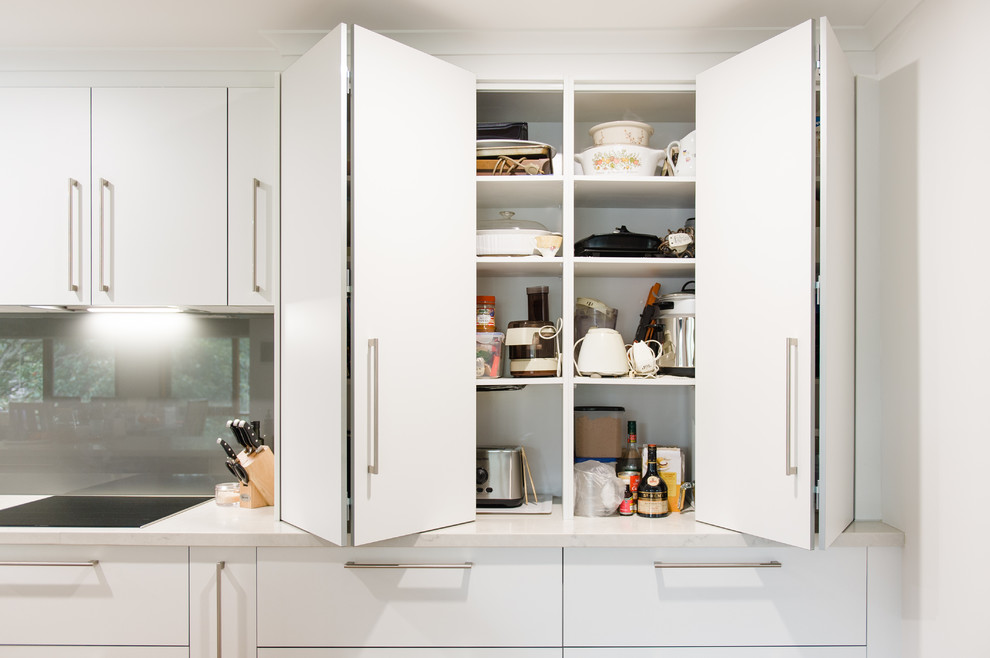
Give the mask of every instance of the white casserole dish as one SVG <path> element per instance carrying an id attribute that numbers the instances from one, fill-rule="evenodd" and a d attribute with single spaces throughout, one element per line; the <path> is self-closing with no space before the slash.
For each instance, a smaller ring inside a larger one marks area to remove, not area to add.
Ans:
<path id="1" fill-rule="evenodd" d="M 476 253 L 480 256 L 528 256 L 536 254 L 536 236 L 552 234 L 547 228 L 538 222 L 512 219 L 515 213 L 511 211 L 503 211 L 499 213 L 504 218 L 497 220 L 479 220 L 476 236 Z"/>
<path id="2" fill-rule="evenodd" d="M 620 144 L 630 144 L 648 146 L 650 137 L 655 133 L 651 125 L 642 122 L 632 121 L 612 121 L 593 126 L 589 131 L 595 145 Z"/>
<path id="3" fill-rule="evenodd" d="M 579 154 L 575 154 L 575 160 L 581 164 L 582 170 L 585 175 L 611 175 L 650 176 L 655 175 L 658 166 L 663 163 L 667 153 L 662 149 L 651 149 L 647 147 L 630 144 L 611 144 L 592 147 Z"/>

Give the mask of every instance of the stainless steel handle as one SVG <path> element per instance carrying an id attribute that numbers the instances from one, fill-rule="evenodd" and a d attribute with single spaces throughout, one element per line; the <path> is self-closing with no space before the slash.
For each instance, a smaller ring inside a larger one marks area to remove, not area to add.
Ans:
<path id="1" fill-rule="evenodd" d="M 654 569 L 669 569 L 676 568 L 697 569 L 720 568 L 779 568 L 783 565 L 778 561 L 771 561 L 767 562 L 747 563 L 676 563 L 654 562 Z"/>
<path id="2" fill-rule="evenodd" d="M 379 433 L 378 429 L 379 411 L 379 339 L 371 337 L 368 341 L 370 360 L 372 350 L 374 354 L 373 359 L 369 365 L 371 371 L 369 385 L 371 392 L 370 417 L 372 445 L 372 462 L 368 467 L 368 473 L 377 475 L 379 471 Z"/>
<path id="3" fill-rule="evenodd" d="M 792 377 L 793 367 L 792 354 L 797 348 L 798 342 L 797 338 L 786 338 L 786 419 L 785 442 L 785 475 L 788 476 L 797 474 L 797 467 L 792 464 L 792 455 L 793 423 L 797 416 L 793 409 L 796 398 L 792 393 L 793 381 Z"/>
<path id="4" fill-rule="evenodd" d="M 431 563 L 419 564 L 397 563 L 357 563 L 349 561 L 345 563 L 344 567 L 348 569 L 463 569 L 465 570 L 473 568 L 473 563 L 469 562 L 461 563 Z"/>
<path id="5" fill-rule="evenodd" d="M 71 292 L 77 292 L 80 288 L 74 281 L 74 251 L 73 238 L 74 234 L 73 227 L 74 222 L 73 207 L 73 191 L 76 190 L 78 199 L 77 206 L 81 215 L 82 205 L 82 191 L 80 183 L 72 178 L 68 178 L 68 290 Z"/>
<path id="6" fill-rule="evenodd" d="M 112 190 L 110 182 L 104 178 L 100 178 L 100 237 L 99 260 L 99 267 L 100 271 L 99 278 L 99 287 L 101 291 L 109 292 L 109 287 L 105 282 L 104 276 L 105 264 L 105 197 L 104 190 Z"/>
<path id="7" fill-rule="evenodd" d="M 257 236 L 258 212 L 257 196 L 261 183 L 259 179 L 253 178 L 252 201 L 252 260 L 252 283 L 254 292 L 260 292 L 261 289 L 258 283 L 258 240 Z"/>
<path id="8" fill-rule="evenodd" d="M 216 634 L 217 644 L 216 657 L 221 658 L 222 652 L 222 599 L 221 595 L 222 585 L 221 575 L 225 565 L 225 561 L 220 561 L 216 563 Z"/>
<path id="9" fill-rule="evenodd" d="M 29 567 L 95 567 L 99 565 L 99 560 L 92 560 L 88 561 L 71 562 L 27 561 L 6 561 L 0 562 L 0 566 Z"/>

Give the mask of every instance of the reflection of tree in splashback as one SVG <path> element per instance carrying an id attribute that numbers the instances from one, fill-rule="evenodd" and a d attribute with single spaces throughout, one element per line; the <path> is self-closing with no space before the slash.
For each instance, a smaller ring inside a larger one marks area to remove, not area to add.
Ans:
<path id="1" fill-rule="evenodd" d="M 43 363 L 42 340 L 15 339 L 0 339 L 0 411 L 8 412 L 10 401 L 40 401 L 42 397 Z"/>

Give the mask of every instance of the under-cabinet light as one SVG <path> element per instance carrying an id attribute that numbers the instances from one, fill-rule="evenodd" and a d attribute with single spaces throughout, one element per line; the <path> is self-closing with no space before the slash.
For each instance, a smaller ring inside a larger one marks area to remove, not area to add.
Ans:
<path id="1" fill-rule="evenodd" d="M 99 313 L 182 313 L 182 308 L 172 306 L 154 307 L 149 306 L 147 307 L 129 307 L 123 306 L 117 307 L 109 306 L 107 307 L 90 307 L 86 308 L 86 312 Z"/>

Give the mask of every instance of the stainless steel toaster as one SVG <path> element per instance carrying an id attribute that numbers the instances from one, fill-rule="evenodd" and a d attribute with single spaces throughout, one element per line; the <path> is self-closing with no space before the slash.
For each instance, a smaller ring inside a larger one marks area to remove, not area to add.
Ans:
<path id="1" fill-rule="evenodd" d="M 497 447 L 477 447 L 476 491 L 477 495 L 477 507 L 517 507 L 523 503 L 523 489 L 522 448 L 517 446 L 501 446 Z"/>

